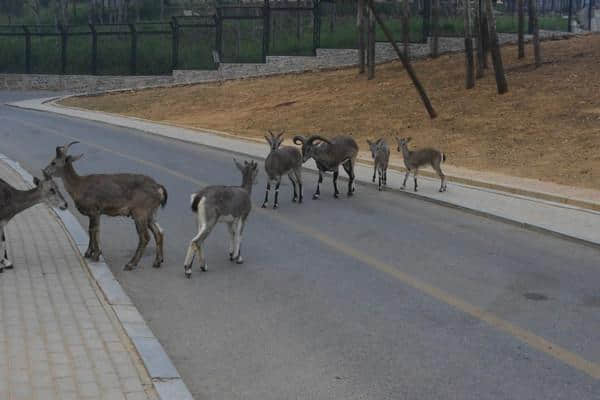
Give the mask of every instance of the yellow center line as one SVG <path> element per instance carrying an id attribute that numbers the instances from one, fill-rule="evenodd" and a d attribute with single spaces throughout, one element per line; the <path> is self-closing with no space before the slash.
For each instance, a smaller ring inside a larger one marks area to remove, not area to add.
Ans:
<path id="1" fill-rule="evenodd" d="M 313 238 L 324 244 L 328 247 L 390 276 L 405 284 L 484 322 L 497 329 L 517 339 L 531 347 L 556 359 L 596 379 L 600 379 L 600 364 L 585 359 L 579 355 L 546 339 L 501 318 L 483 309 L 456 297 L 440 288 L 431 285 L 400 270 L 396 267 L 331 238 L 312 228 L 298 223 L 294 220 L 277 213 L 270 212 L 257 208 L 256 211 L 280 222 L 295 230 Z M 78 141 L 89 146 L 94 147 L 121 157 L 156 169 L 201 186 L 206 186 L 206 183 L 194 178 L 156 163 L 138 158 L 118 151 L 65 134 L 57 130 L 22 121 L 14 121 L 41 130 L 45 130 L 62 137 Z"/>

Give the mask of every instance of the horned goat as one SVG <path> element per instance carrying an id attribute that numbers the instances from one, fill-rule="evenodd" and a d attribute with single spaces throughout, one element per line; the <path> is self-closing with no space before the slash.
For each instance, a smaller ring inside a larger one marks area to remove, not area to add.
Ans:
<path id="1" fill-rule="evenodd" d="M 19 190 L 4 181 L 0 178 L 0 274 L 5 268 L 9 269 L 13 267 L 12 262 L 8 258 L 4 228 L 13 217 L 23 211 L 39 203 L 43 202 L 52 207 L 57 207 L 63 210 L 67 208 L 67 203 L 58 188 L 56 184 L 50 177 L 45 175 L 43 180 L 40 181 L 37 177 L 34 180 L 35 188 L 28 190 Z"/>
<path id="2" fill-rule="evenodd" d="M 358 146 L 355 140 L 349 136 L 338 136 L 331 139 L 327 139 L 321 136 L 314 135 L 307 138 L 303 136 L 295 136 L 293 140 L 295 144 L 302 144 L 302 150 L 303 162 L 309 161 L 307 160 L 313 157 L 319 171 L 319 178 L 316 191 L 313 195 L 313 199 L 318 199 L 320 196 L 320 185 L 323 180 L 323 174 L 326 172 L 333 172 L 334 197 L 338 199 L 339 195 L 337 184 L 337 180 L 339 173 L 339 166 L 342 165 L 349 177 L 347 196 L 352 196 L 355 190 L 354 185 L 355 176 L 354 169 L 355 164 L 358 153 Z"/>
<path id="3" fill-rule="evenodd" d="M 135 254 L 123 269 L 130 270 L 137 266 L 150 239 L 148 230 L 152 231 L 156 244 L 156 254 L 153 267 L 159 268 L 164 260 L 163 251 L 164 232 L 155 220 L 158 207 L 166 205 L 168 196 L 166 188 L 147 176 L 136 174 L 95 174 L 82 176 L 78 175 L 72 164 L 81 158 L 83 154 L 75 156 L 67 154 L 70 146 L 79 142 L 74 142 L 56 148 L 56 156 L 43 171 L 49 175 L 62 178 L 66 190 L 72 197 L 79 212 L 89 218 L 89 230 L 90 242 L 84 257 L 97 261 L 101 254 L 99 243 L 100 215 L 131 217 L 134 220 L 139 239 Z"/>
<path id="4" fill-rule="evenodd" d="M 242 174 L 242 186 L 209 186 L 191 195 L 191 209 L 197 214 L 198 234 L 190 241 L 184 264 L 184 270 L 187 278 L 191 278 L 192 269 L 195 254 L 199 257 L 200 266 L 202 271 L 207 271 L 207 265 L 204 255 L 203 244 L 213 228 L 219 222 L 227 223 L 230 236 L 229 255 L 230 261 L 234 261 L 238 264 L 243 264 L 243 259 L 240 251 L 243 230 L 251 209 L 251 192 L 258 173 L 258 164 L 254 161 L 245 161 L 243 165 L 234 159 L 235 164 Z"/>
<path id="5" fill-rule="evenodd" d="M 367 143 L 371 152 L 374 163 L 374 169 L 372 181 L 375 182 L 377 172 L 379 174 L 378 179 L 378 188 L 380 191 L 383 189 L 382 185 L 387 186 L 387 172 L 389 160 L 390 152 L 389 147 L 385 139 L 381 138 L 374 142 L 367 139 Z"/>
<path id="6" fill-rule="evenodd" d="M 269 199 L 269 192 L 273 183 L 275 186 L 275 194 L 273 208 L 277 208 L 280 183 L 283 175 L 287 174 L 293 186 L 293 197 L 292 201 L 302 203 L 303 199 L 302 180 L 301 174 L 302 164 L 302 154 L 296 147 L 288 146 L 281 147 L 283 132 L 276 135 L 269 131 L 270 136 L 264 136 L 270 147 L 270 152 L 265 161 L 264 165 L 267 178 L 267 183 L 265 197 L 262 208 L 267 206 Z M 298 191 L 295 189 L 298 185 Z"/>
<path id="7" fill-rule="evenodd" d="M 413 151 L 409 150 L 407 145 L 412 139 L 411 137 L 405 138 L 396 137 L 398 145 L 397 150 L 403 154 L 404 163 L 407 170 L 404 179 L 401 189 L 405 188 L 407 179 L 411 171 L 413 172 L 414 180 L 414 191 L 417 192 L 417 179 L 418 169 L 422 166 L 430 164 L 437 173 L 441 180 L 441 184 L 439 192 L 447 191 L 446 178 L 441 169 L 441 163 L 446 162 L 446 157 L 444 153 L 432 148 L 425 148 Z"/>

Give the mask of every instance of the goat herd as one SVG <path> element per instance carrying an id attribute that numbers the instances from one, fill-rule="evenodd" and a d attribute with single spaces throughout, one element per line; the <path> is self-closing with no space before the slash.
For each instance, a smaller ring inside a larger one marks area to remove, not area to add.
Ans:
<path id="1" fill-rule="evenodd" d="M 0 179 L 0 272 L 13 266 L 7 255 L 4 227 L 13 216 L 42 201 L 51 206 L 66 210 L 67 204 L 52 177 L 61 177 L 65 188 L 72 198 L 78 211 L 89 218 L 89 244 L 84 256 L 98 262 L 101 252 L 99 245 L 100 215 L 131 217 L 134 221 L 139 238 L 138 246 L 131 260 L 125 265 L 125 270 L 130 270 L 138 265 L 152 234 L 157 248 L 153 267 L 159 268 L 164 261 L 163 250 L 164 232 L 156 221 L 157 208 L 166 206 L 168 195 L 166 188 L 147 176 L 136 174 L 96 174 L 81 176 L 74 170 L 73 163 L 83 155 L 69 155 L 68 150 L 75 142 L 57 147 L 55 157 L 43 171 L 44 180 L 34 179 L 35 188 L 28 190 L 17 190 Z M 287 174 L 293 186 L 293 201 L 301 203 L 303 199 L 301 168 L 303 164 L 311 158 L 315 161 L 319 176 L 313 199 L 320 198 L 320 186 L 325 172 L 333 172 L 334 197 L 340 197 L 337 183 L 339 166 L 342 165 L 348 176 L 347 196 L 354 195 L 355 166 L 358 150 L 357 142 L 350 136 L 339 136 L 329 139 L 315 135 L 309 137 L 295 136 L 292 141 L 302 147 L 282 146 L 283 132 L 276 135 L 269 131 L 269 136 L 265 136 L 271 150 L 265 161 L 265 171 L 268 178 L 263 208 L 268 205 L 271 186 L 275 191 L 273 208 L 277 208 L 279 191 L 282 177 Z M 191 195 L 191 209 L 197 214 L 198 234 L 190 241 L 184 264 L 185 275 L 190 279 L 192 263 L 197 254 L 202 271 L 208 270 L 202 245 L 215 225 L 220 222 L 226 223 L 230 234 L 229 255 L 231 261 L 242 264 L 241 241 L 245 223 L 251 210 L 251 190 L 258 174 L 258 164 L 254 161 L 241 163 L 234 159 L 235 164 L 242 174 L 242 186 L 209 186 Z M 446 191 L 446 179 L 439 165 L 447 158 L 440 151 L 429 148 L 413 151 L 407 148 L 410 138 L 397 138 L 398 151 L 402 152 L 407 172 L 402 186 L 404 190 L 410 171 L 414 177 L 414 190 L 417 191 L 417 174 L 420 167 L 430 164 L 441 178 L 440 192 Z M 386 184 L 390 150 L 384 138 L 373 142 L 367 140 L 374 162 L 373 183 L 377 174 L 379 191 Z"/>

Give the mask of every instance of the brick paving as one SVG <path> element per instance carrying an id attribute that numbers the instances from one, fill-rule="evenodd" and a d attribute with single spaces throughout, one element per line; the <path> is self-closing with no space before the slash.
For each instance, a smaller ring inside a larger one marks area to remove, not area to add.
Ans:
<path id="1" fill-rule="evenodd" d="M 38 205 L 14 217 L 6 228 L 9 256 L 15 265 L 13 270 L 5 270 L 0 276 L 0 400 L 49 400 L 90 399 L 123 400 L 156 399 L 151 381 L 136 355 L 128 350 L 131 346 L 115 317 L 97 289 L 80 256 L 58 219 L 46 205 Z M 21 189 L 27 188 L 20 176 L 4 163 L 0 162 L 0 178 Z"/>

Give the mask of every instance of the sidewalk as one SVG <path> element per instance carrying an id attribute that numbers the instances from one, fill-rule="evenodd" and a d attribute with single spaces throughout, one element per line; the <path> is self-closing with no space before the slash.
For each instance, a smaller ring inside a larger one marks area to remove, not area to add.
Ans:
<path id="1" fill-rule="evenodd" d="M 128 400 L 157 399 L 152 381 L 138 358 L 112 310 L 96 286 L 77 249 L 54 213 L 44 205 L 38 205 L 14 217 L 6 228 L 9 253 L 15 267 L 0 274 L 0 400 L 27 400 L 31 399 L 50 400 L 85 399 Z M 0 161 L 0 178 L 20 189 L 28 188 L 22 178 L 4 162 Z"/>
<path id="2" fill-rule="evenodd" d="M 579 198 L 569 198 L 559 192 L 553 194 L 551 200 L 545 199 L 543 195 L 534 197 L 526 191 L 520 195 L 518 189 L 503 185 L 498 185 L 502 190 L 493 189 L 474 181 L 470 184 L 449 181 L 447 193 L 438 193 L 439 179 L 423 176 L 419 178 L 420 189 L 418 193 L 414 193 L 409 189 L 401 194 L 413 196 L 448 206 L 465 210 L 547 233 L 592 245 L 600 246 L 600 212 L 594 209 L 572 206 L 583 200 Z M 264 159 L 268 153 L 268 148 L 265 143 L 240 138 L 221 132 L 184 128 L 141 119 L 66 107 L 55 104 L 56 98 L 21 101 L 9 104 L 10 106 L 47 112 L 134 129 L 158 136 L 170 138 L 260 159 Z M 355 170 L 360 194 L 360 185 L 371 184 L 373 170 L 371 165 L 359 162 Z M 404 175 L 402 171 L 390 169 L 388 173 L 388 190 L 397 190 L 401 185 Z M 317 171 L 313 162 L 306 162 L 305 169 Z M 594 202 L 595 196 L 589 197 L 586 192 L 583 203 Z M 314 190 L 310 187 L 305 187 L 307 191 Z"/>

